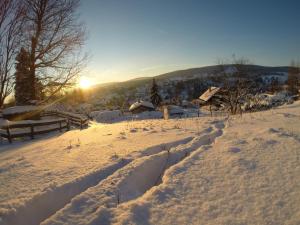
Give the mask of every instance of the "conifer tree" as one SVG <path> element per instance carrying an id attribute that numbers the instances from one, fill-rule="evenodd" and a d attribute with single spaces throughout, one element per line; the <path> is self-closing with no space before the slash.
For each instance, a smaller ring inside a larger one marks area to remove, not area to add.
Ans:
<path id="1" fill-rule="evenodd" d="M 162 99 L 158 92 L 158 84 L 157 86 L 156 82 L 154 78 L 153 81 L 151 89 L 151 101 L 154 106 L 159 106 L 161 104 L 162 100 Z"/>
<path id="2" fill-rule="evenodd" d="M 23 105 L 30 104 L 30 101 L 33 100 L 34 93 L 32 92 L 36 91 L 31 87 L 31 79 L 29 66 L 30 64 L 30 57 L 28 52 L 23 48 L 21 48 L 19 53 L 16 57 L 16 62 L 15 83 L 15 97 L 16 105 Z"/>

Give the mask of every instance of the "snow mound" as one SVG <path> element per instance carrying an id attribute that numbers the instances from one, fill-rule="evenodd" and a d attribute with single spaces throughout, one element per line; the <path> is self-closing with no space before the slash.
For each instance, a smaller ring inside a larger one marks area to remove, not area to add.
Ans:
<path id="1" fill-rule="evenodd" d="M 184 114 L 184 110 L 180 107 L 175 105 L 172 105 L 168 106 L 169 113 L 171 116 L 174 115 L 182 115 Z"/>
<path id="2" fill-rule="evenodd" d="M 2 115 L 7 115 L 23 113 L 35 111 L 40 109 L 40 107 L 35 106 L 31 105 L 28 105 L 24 106 L 17 106 L 11 107 L 4 109 L 2 113 L 4 114 Z"/>
<path id="3" fill-rule="evenodd" d="M 146 111 L 135 115 L 134 118 L 137 119 L 158 119 L 163 117 L 163 116 L 162 112 L 158 111 Z"/>
<path id="4" fill-rule="evenodd" d="M 100 122 L 113 122 L 113 121 L 118 119 L 122 116 L 122 112 L 119 110 L 115 110 L 111 111 L 94 111 L 90 113 L 90 115 L 95 121 Z"/>

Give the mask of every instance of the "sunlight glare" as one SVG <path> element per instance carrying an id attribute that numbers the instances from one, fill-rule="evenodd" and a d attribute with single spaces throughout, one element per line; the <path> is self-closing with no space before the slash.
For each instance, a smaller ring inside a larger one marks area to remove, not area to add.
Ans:
<path id="1" fill-rule="evenodd" d="M 91 87 L 91 83 L 90 80 L 84 77 L 82 77 L 81 79 L 80 77 L 79 86 L 79 87 L 83 89 L 87 89 Z"/>

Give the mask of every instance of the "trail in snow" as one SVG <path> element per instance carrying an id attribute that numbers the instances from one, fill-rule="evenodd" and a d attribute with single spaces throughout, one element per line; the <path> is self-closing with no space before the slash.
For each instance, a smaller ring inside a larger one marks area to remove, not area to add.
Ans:
<path id="1" fill-rule="evenodd" d="M 138 158 L 125 166 L 117 170 L 113 174 L 102 181 L 97 185 L 91 188 L 72 199 L 71 203 L 67 205 L 62 209 L 57 212 L 51 217 L 42 222 L 43 225 L 58 224 L 109 224 L 112 216 L 111 211 L 119 205 L 138 198 L 155 186 L 160 185 L 163 181 L 163 177 L 166 171 L 186 158 L 191 153 L 198 150 L 202 151 L 201 147 L 212 144 L 216 138 L 222 135 L 224 126 L 223 122 L 213 123 L 214 126 L 205 130 L 200 136 L 194 138 L 188 142 L 184 143 L 179 143 L 175 146 L 159 151 L 154 151 L 154 154 Z"/>
<path id="2" fill-rule="evenodd" d="M 141 151 L 132 152 L 127 158 L 116 158 L 113 163 L 105 167 L 95 171 L 87 175 L 81 177 L 69 183 L 66 183 L 61 186 L 55 187 L 37 195 L 15 210 L 9 212 L 0 218 L 0 225 L 24 225 L 22 224 L 31 225 L 40 224 L 41 222 L 49 217 L 69 203 L 71 199 L 83 192 L 89 188 L 94 186 L 118 170 L 125 166 L 136 158 L 156 154 L 159 152 L 167 150 L 177 145 L 187 143 L 193 139 L 189 137 L 178 141 L 161 144 L 147 148 Z"/>

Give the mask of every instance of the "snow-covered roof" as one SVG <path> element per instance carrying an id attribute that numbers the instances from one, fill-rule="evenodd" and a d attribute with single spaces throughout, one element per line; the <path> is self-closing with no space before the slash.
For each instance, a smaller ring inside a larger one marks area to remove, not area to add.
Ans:
<path id="1" fill-rule="evenodd" d="M 145 101 L 138 101 L 140 102 L 136 102 L 130 106 L 129 111 L 131 111 L 140 107 L 143 106 L 148 108 L 153 109 L 155 108 L 151 102 Z"/>
<path id="2" fill-rule="evenodd" d="M 199 99 L 204 101 L 206 102 L 217 93 L 220 89 L 219 87 L 211 87 L 199 97 Z"/>
<path id="3" fill-rule="evenodd" d="M 7 108 L 3 110 L 3 114 L 6 115 L 13 114 L 24 113 L 34 111 L 39 109 L 39 107 L 31 105 L 28 105 L 24 106 L 16 106 Z"/>

